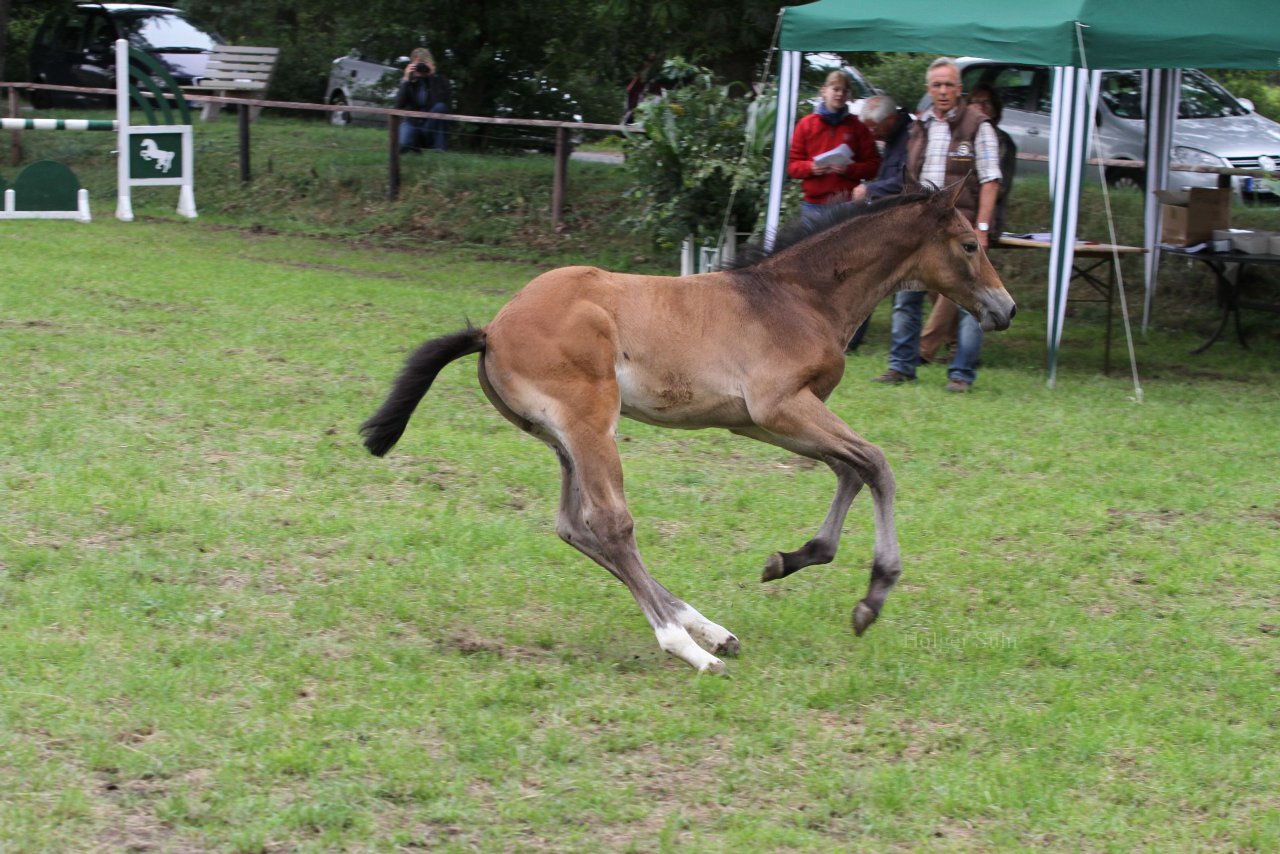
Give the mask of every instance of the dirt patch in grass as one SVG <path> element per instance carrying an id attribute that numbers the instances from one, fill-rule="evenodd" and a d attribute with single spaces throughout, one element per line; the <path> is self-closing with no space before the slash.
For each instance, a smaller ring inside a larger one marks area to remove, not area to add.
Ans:
<path id="1" fill-rule="evenodd" d="M 1242 514 L 1247 518 L 1273 527 L 1280 528 L 1280 508 L 1276 507 L 1267 508 L 1254 505 Z"/>
<path id="2" fill-rule="evenodd" d="M 1164 530 L 1177 526 L 1184 515 L 1177 511 L 1165 509 L 1148 511 L 1144 511 L 1108 508 L 1107 513 L 1110 518 L 1109 527 L 1113 531 L 1128 524 L 1133 524 L 1149 530 Z"/>
<path id="3" fill-rule="evenodd" d="M 21 321 L 17 320 L 0 319 L 0 328 L 13 329 L 43 330 L 57 332 L 63 332 L 64 330 L 56 324 L 50 321 L 39 319 Z"/>
<path id="4" fill-rule="evenodd" d="M 305 262 L 282 259 L 266 259 L 256 258 L 252 260 L 258 263 L 271 264 L 299 269 L 320 271 L 348 276 L 354 278 L 396 280 L 408 280 L 412 278 L 408 273 L 396 271 L 379 271 L 363 270 L 339 265 L 310 262 Z"/>
<path id="5" fill-rule="evenodd" d="M 500 637 L 484 637 L 473 630 L 464 628 L 460 630 L 454 630 L 438 642 L 441 648 L 467 656 L 483 654 L 487 654 L 501 659 L 518 661 L 553 660 L 559 657 L 553 648 L 545 648 L 511 643 Z"/>
<path id="6" fill-rule="evenodd" d="M 642 817 L 619 823 L 606 823 L 590 816 L 585 816 L 590 836 L 605 851 L 658 850 L 660 837 L 675 849 L 688 847 L 693 841 L 691 827 L 711 828 L 726 814 L 744 809 L 754 796 L 763 801 L 763 791 L 757 796 L 741 791 L 736 792 L 731 805 L 718 802 L 717 797 L 735 765 L 731 742 L 725 737 L 715 737 L 680 749 L 678 759 L 671 756 L 671 747 L 649 744 L 616 756 L 610 774 L 619 792 L 630 792 L 647 807 Z"/>
<path id="7" fill-rule="evenodd" d="M 171 779 L 148 777 L 124 780 L 101 777 L 95 790 L 91 814 L 98 828 L 84 842 L 84 850 L 96 852 L 161 852 L 168 854 L 200 854 L 208 849 L 199 841 L 179 831 L 157 816 L 156 805 L 169 795 L 175 786 L 186 780 L 198 785 L 207 775 L 205 771 L 194 770 L 179 778 Z"/>

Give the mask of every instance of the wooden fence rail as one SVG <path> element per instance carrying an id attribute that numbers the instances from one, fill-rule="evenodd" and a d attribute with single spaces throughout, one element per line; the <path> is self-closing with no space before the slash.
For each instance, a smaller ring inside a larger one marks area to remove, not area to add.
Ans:
<path id="1" fill-rule="evenodd" d="M 249 110 L 266 107 L 305 111 L 358 113 L 388 117 L 388 196 L 393 200 L 398 197 L 401 182 L 398 135 L 400 122 L 405 118 L 438 118 L 461 123 L 554 128 L 556 138 L 552 195 L 552 224 L 557 230 L 562 223 L 564 206 L 567 196 L 567 164 L 572 147 L 570 131 L 594 130 L 619 133 L 630 130 L 638 130 L 638 126 L 531 119 L 518 119 L 423 112 L 378 107 L 291 102 L 189 93 L 186 99 L 198 103 L 236 106 L 239 120 L 239 158 L 241 183 L 248 183 L 251 179 Z M 23 90 L 43 90 L 95 95 L 115 96 L 115 89 L 65 86 L 24 82 L 0 82 L 0 87 L 8 90 L 8 117 L 17 117 L 19 112 L 19 92 Z M 11 158 L 15 165 L 21 161 L 20 131 L 12 131 Z"/>

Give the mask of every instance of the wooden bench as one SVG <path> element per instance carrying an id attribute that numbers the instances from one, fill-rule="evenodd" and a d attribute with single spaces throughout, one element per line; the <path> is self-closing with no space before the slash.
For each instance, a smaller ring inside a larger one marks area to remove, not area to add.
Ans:
<path id="1" fill-rule="evenodd" d="M 210 54 L 204 75 L 198 78 L 198 83 L 183 87 L 184 91 L 195 93 L 208 92 L 224 97 L 242 93 L 265 94 L 280 50 L 275 47 L 260 47 L 223 45 L 215 48 Z M 207 122 L 216 118 L 223 105 L 216 102 L 205 102 L 202 111 L 202 118 Z M 251 111 L 251 117 L 256 117 L 261 108 L 253 107 Z"/>

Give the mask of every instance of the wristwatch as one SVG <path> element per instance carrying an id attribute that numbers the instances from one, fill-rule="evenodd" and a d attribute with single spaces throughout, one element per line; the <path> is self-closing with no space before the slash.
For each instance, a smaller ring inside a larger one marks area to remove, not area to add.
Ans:
<path id="1" fill-rule="evenodd" d="M 988 232 L 990 227 L 988 223 L 984 222 L 978 222 L 977 227 L 978 231 L 983 232 Z"/>

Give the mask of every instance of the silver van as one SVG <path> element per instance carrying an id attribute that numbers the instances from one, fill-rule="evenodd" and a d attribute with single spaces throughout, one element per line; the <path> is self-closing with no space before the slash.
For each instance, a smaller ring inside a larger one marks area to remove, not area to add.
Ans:
<path id="1" fill-rule="evenodd" d="M 332 105 L 375 106 L 382 107 L 389 106 L 393 100 L 405 66 L 409 60 L 409 56 L 402 56 L 394 61 L 377 62 L 364 59 L 359 50 L 353 49 L 347 55 L 333 60 L 327 82 L 325 102 Z M 332 111 L 329 116 L 333 125 L 344 126 L 355 122 L 375 124 L 386 124 L 386 117 L 343 111 Z"/>
<path id="2" fill-rule="evenodd" d="M 1225 88 L 1197 69 L 1183 70 L 1179 115 L 1174 124 L 1172 162 L 1189 165 L 1259 168 L 1261 157 L 1280 162 L 1280 124 L 1255 113 L 1250 102 L 1233 97 Z M 968 57 L 958 59 L 965 93 L 982 83 L 998 91 L 1003 101 L 1003 117 L 1000 125 L 1013 139 L 1020 152 L 1048 156 L 1053 75 L 1051 67 L 1011 63 Z M 1145 161 L 1145 127 L 1140 71 L 1106 71 L 1101 78 L 1097 123 L 1100 154 L 1104 159 Z M 1243 197 L 1277 200 L 1276 185 L 1240 175 L 1232 179 L 1237 192 Z M 1216 187 L 1218 175 L 1172 170 L 1169 178 L 1170 188 Z M 1106 167 L 1107 181 L 1118 186 L 1143 187 L 1145 179 L 1142 168 Z M 1020 161 L 1018 170 L 1036 171 L 1034 162 Z M 1096 175 L 1096 167 L 1088 167 L 1088 174 Z"/>

